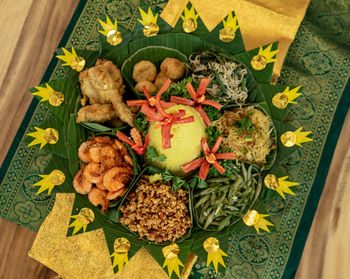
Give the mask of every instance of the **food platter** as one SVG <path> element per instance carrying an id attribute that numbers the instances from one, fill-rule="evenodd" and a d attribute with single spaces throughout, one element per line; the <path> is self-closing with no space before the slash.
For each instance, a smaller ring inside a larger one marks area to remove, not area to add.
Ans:
<path id="1" fill-rule="evenodd" d="M 282 184 L 286 179 L 279 163 L 293 153 L 301 143 L 308 141 L 307 134 L 285 123 L 289 108 L 298 96 L 298 89 L 270 84 L 277 44 L 274 43 L 246 52 L 233 13 L 227 19 L 234 31 L 232 41 L 227 39 L 227 29 L 223 38 L 217 27 L 211 32 L 200 30 L 200 23 L 190 35 L 177 25 L 172 29 L 162 20 L 158 26 L 151 11 L 151 21 L 145 25 L 132 31 L 120 28 L 107 17 L 101 19 L 100 52 L 84 50 L 58 50 L 58 58 L 66 63 L 66 79 L 51 82 L 31 90 L 50 110 L 51 116 L 29 137 L 36 138 L 30 144 L 38 144 L 53 155 L 44 172 L 39 191 L 76 193 L 68 236 L 102 228 L 113 259 L 113 266 L 117 272 L 124 266 L 125 260 L 144 246 L 159 263 L 168 269 L 169 276 L 178 275 L 182 265 L 176 262 L 178 272 L 172 273 L 167 260 L 179 259 L 181 263 L 190 250 L 203 259 L 213 254 L 217 256 L 213 263 L 216 271 L 224 266 L 222 259 L 225 248 L 219 244 L 234 226 L 244 225 L 267 231 L 273 224 L 266 219 L 263 206 L 264 192 L 275 190 L 282 193 L 290 193 L 290 184 Z M 124 247 L 123 253 L 117 249 L 120 245 Z"/>

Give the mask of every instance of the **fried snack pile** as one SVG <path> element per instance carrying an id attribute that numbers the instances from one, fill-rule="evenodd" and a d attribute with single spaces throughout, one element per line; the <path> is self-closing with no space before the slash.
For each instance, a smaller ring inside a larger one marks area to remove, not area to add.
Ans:
<path id="1" fill-rule="evenodd" d="M 80 73 L 79 78 L 81 85 L 81 89 L 83 96 L 81 103 L 83 107 L 78 113 L 77 122 L 98 122 L 102 123 L 112 119 L 116 116 L 120 118 L 124 122 L 128 123 L 130 126 L 134 126 L 134 116 L 129 107 L 124 102 L 122 96 L 125 92 L 125 88 L 120 70 L 110 61 L 103 59 L 98 59 L 95 66 L 87 69 Z M 112 106 L 103 106 L 103 104 L 112 104 Z M 100 117 L 101 113 L 106 115 L 104 117 Z M 86 105 L 88 101 L 91 105 Z"/>
<path id="2" fill-rule="evenodd" d="M 123 196 L 127 190 L 129 185 L 133 178 L 133 160 L 125 146 L 117 140 L 114 140 L 107 136 L 102 137 L 95 137 L 88 141 L 82 143 L 78 151 L 78 156 L 83 163 L 81 168 L 76 175 L 73 181 L 73 185 L 76 192 L 83 195 L 88 194 L 88 198 L 91 203 L 96 206 L 100 205 L 102 207 L 101 211 L 105 213 L 108 209 L 110 201 Z"/>
<path id="3" fill-rule="evenodd" d="M 128 227 L 132 231 L 137 232 L 141 238 L 145 236 L 150 241 L 160 243 L 167 240 L 174 241 L 184 235 L 191 226 L 191 219 L 188 207 L 188 192 L 181 189 L 174 192 L 171 190 L 171 186 L 164 184 L 160 181 L 150 183 L 148 176 L 144 175 L 139 180 L 136 185 L 136 190 L 129 194 L 124 205 L 122 205 L 120 209 L 124 216 L 119 221 Z"/>
<path id="4" fill-rule="evenodd" d="M 133 78 L 136 83 L 135 88 L 136 91 L 142 93 L 143 91 L 143 87 L 144 85 L 149 93 L 156 93 L 163 85 L 169 77 L 173 82 L 182 78 L 183 78 L 185 72 L 185 68 L 181 61 L 175 58 L 167 58 L 161 63 L 160 70 L 161 70 L 157 75 L 157 70 L 155 65 L 152 62 L 143 60 L 135 64 L 133 71 Z"/>

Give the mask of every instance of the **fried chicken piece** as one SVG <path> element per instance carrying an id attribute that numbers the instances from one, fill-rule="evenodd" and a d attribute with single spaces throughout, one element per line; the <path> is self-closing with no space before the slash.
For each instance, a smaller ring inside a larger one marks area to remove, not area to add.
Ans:
<path id="1" fill-rule="evenodd" d="M 90 122 L 103 123 L 107 121 L 112 120 L 117 115 L 115 110 L 114 109 L 112 104 L 103 104 L 95 103 L 97 104 L 88 105 L 84 107 L 80 108 L 81 109 L 78 111 L 76 123 L 84 122 Z"/>
<path id="2" fill-rule="evenodd" d="M 123 83 L 122 77 L 119 69 L 110 61 L 102 59 L 98 59 L 95 66 L 88 69 L 80 73 L 79 78 L 81 85 L 81 90 L 83 94 L 83 98 L 81 102 L 84 107 L 89 99 L 90 104 L 100 103 L 101 104 L 108 104 L 112 103 L 118 117 L 123 121 L 127 123 L 131 126 L 134 126 L 134 116 L 133 114 L 123 100 L 122 95 L 125 91 L 125 86 Z"/>

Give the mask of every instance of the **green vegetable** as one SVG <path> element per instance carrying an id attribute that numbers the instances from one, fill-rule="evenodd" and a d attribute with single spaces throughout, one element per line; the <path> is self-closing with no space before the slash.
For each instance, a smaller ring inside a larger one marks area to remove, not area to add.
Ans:
<path id="1" fill-rule="evenodd" d="M 256 178 L 259 174 L 258 170 L 251 165 L 247 168 L 245 163 L 241 163 L 233 164 L 231 160 L 231 165 L 229 169 L 232 173 L 226 176 L 211 177 L 206 182 L 208 187 L 202 190 L 198 190 L 193 196 L 194 200 L 194 206 L 195 216 L 200 227 L 206 230 L 220 230 L 229 225 L 243 215 L 246 211 L 248 206 L 253 202 L 257 188 L 258 183 Z"/>
<path id="2" fill-rule="evenodd" d="M 146 119 L 146 115 L 142 114 L 144 113 L 139 112 L 136 116 L 134 123 L 136 129 L 140 131 L 141 131 L 143 139 L 145 137 L 148 132 L 148 125 L 149 125 L 147 120 Z"/>
<path id="3" fill-rule="evenodd" d="M 209 146 L 213 146 L 217 139 L 220 135 L 220 132 L 214 126 L 210 126 L 205 129 L 205 132 L 207 136 L 207 141 Z"/>
<path id="4" fill-rule="evenodd" d="M 220 118 L 222 114 L 223 113 L 214 107 L 210 106 L 203 106 L 204 110 L 211 121 L 214 121 Z"/>
<path id="5" fill-rule="evenodd" d="M 189 99 L 191 99 L 191 97 L 187 90 L 186 85 L 189 82 L 193 83 L 192 82 L 192 78 L 190 77 L 188 77 L 178 82 L 171 83 L 167 91 L 166 91 L 162 94 L 162 98 L 169 103 L 171 95 L 172 96 L 177 96 Z"/>
<path id="6" fill-rule="evenodd" d="M 146 150 L 146 151 L 145 155 L 147 159 L 153 162 L 156 161 L 162 162 L 165 161 L 166 157 L 162 155 L 159 155 L 154 146 L 148 146 Z"/>

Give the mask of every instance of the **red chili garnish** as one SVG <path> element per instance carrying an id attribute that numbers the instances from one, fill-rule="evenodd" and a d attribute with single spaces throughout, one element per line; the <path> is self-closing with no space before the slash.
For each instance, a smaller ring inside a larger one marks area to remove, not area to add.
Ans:
<path id="1" fill-rule="evenodd" d="M 233 152 L 225 153 L 221 153 L 217 154 L 217 152 L 223 139 L 222 137 L 219 137 L 211 149 L 209 147 L 205 138 L 203 136 L 201 139 L 201 143 L 204 156 L 203 158 L 196 159 L 186 164 L 182 168 L 183 172 L 187 173 L 196 169 L 200 166 L 199 177 L 200 178 L 205 180 L 208 174 L 209 170 L 211 164 L 218 170 L 221 175 L 225 172 L 225 168 L 219 164 L 218 159 L 228 159 L 232 160 L 236 158 Z"/>
<path id="2" fill-rule="evenodd" d="M 171 128 L 173 124 L 181 124 L 194 122 L 194 117 L 192 116 L 180 119 L 187 113 L 183 109 L 176 113 L 169 113 L 165 112 L 164 108 L 164 103 L 161 99 L 161 95 L 166 91 L 172 81 L 169 78 L 164 84 L 157 94 L 155 100 L 155 105 L 157 112 L 148 105 L 150 104 L 146 104 L 141 107 L 141 112 L 147 116 L 146 121 L 156 121 L 160 123 L 154 128 L 160 128 L 161 126 L 162 144 L 163 149 L 171 148 L 171 141 L 170 141 L 173 136 L 171 133 Z"/>
<path id="3" fill-rule="evenodd" d="M 149 107 L 154 108 L 156 105 L 156 98 L 155 96 L 151 96 L 147 89 L 146 90 L 146 86 L 143 86 L 143 91 L 145 96 L 147 100 L 128 100 L 126 101 L 127 105 L 132 106 L 140 106 L 142 107 L 146 105 L 151 106 Z M 167 90 L 171 82 L 171 81 L 169 78 L 163 85 L 161 89 L 159 90 L 164 90 L 162 93 Z M 169 102 L 161 101 L 162 106 L 165 108 L 169 108 L 173 106 L 175 104 L 171 102 Z"/>
<path id="4" fill-rule="evenodd" d="M 122 141 L 130 145 L 131 148 L 139 155 L 140 155 L 144 154 L 146 149 L 149 142 L 149 135 L 147 134 L 145 138 L 145 142 L 143 146 L 142 141 L 142 139 L 141 132 L 136 129 L 137 128 L 132 128 L 130 132 L 131 136 L 133 140 L 131 140 L 131 138 L 126 136 L 125 134 L 120 131 L 117 131 L 116 136 Z"/>
<path id="5" fill-rule="evenodd" d="M 206 100 L 205 96 L 205 92 L 210 80 L 205 78 L 203 79 L 202 79 L 198 88 L 196 92 L 193 86 L 189 81 L 186 86 L 189 93 L 192 98 L 192 100 L 176 96 L 171 96 L 170 100 L 171 102 L 186 105 L 195 107 L 195 109 L 199 112 L 203 119 L 206 125 L 209 126 L 211 125 L 211 122 L 209 118 L 202 107 L 202 105 L 209 105 L 216 108 L 216 109 L 221 110 L 221 104 L 212 100 Z"/>

